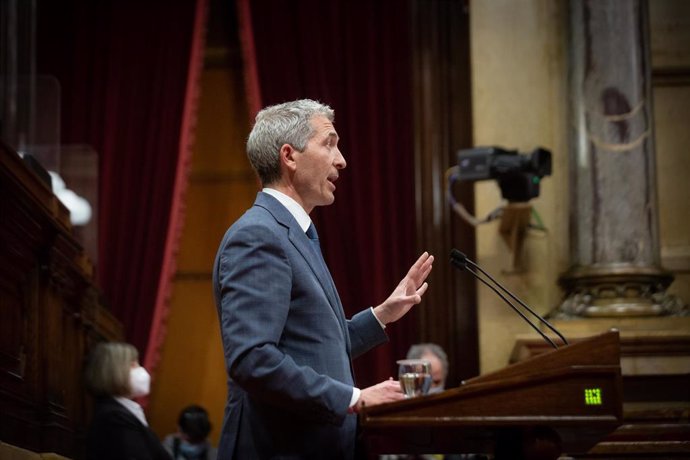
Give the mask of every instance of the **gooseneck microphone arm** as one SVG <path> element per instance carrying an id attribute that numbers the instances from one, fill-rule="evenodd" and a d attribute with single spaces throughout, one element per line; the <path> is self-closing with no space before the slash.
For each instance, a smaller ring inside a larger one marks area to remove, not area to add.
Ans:
<path id="1" fill-rule="evenodd" d="M 554 341 L 545 334 L 520 310 L 496 288 L 496 286 L 517 302 L 552 331 L 567 345 L 568 343 L 564 336 L 557 330 L 545 319 L 535 312 L 520 299 L 511 292 L 475 263 L 466 257 L 466 255 L 456 249 L 452 249 L 451 254 L 451 263 L 457 268 L 466 270 L 491 289 L 518 314 L 538 333 L 549 343 L 555 348 L 558 348 Z M 491 280 L 493 285 L 488 282 L 476 272 L 468 267 L 468 264 L 475 268 Z"/>
<path id="2" fill-rule="evenodd" d="M 471 265 L 477 269 L 499 287 L 528 311 L 542 322 L 546 326 L 553 332 L 567 345 L 568 343 L 564 336 L 556 329 L 544 318 L 535 312 L 527 305 L 525 303 L 506 288 L 499 283 L 489 274 L 479 266 L 469 259 L 466 259 L 467 263 Z"/>
<path id="3" fill-rule="evenodd" d="M 468 267 L 464 269 L 473 274 L 476 278 L 487 286 L 491 289 L 518 314 L 538 333 L 549 343 L 550 343 L 553 348 L 557 349 L 558 347 L 554 341 L 550 338 L 542 331 L 521 311 L 514 305 L 500 292 L 492 285 L 480 276 L 474 271 Z"/>

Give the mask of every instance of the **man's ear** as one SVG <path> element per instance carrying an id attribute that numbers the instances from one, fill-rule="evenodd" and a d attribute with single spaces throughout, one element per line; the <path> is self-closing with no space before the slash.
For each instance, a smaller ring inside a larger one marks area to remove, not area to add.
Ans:
<path id="1" fill-rule="evenodd" d="M 283 144 L 281 147 L 279 152 L 281 164 L 289 170 L 293 172 L 296 168 L 295 154 L 299 152 L 289 144 Z"/>

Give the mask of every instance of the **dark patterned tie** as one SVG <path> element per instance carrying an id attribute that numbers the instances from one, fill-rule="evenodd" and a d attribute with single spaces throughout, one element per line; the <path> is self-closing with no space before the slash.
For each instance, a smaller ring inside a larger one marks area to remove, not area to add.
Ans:
<path id="1" fill-rule="evenodd" d="M 347 331 L 346 321 L 343 309 L 336 288 L 326 264 L 321 251 L 318 235 L 312 222 L 307 230 L 306 234 L 313 248 L 327 278 L 327 282 L 331 289 L 331 293 L 336 301 L 338 303 L 333 305 L 336 317 L 341 327 L 347 344 L 348 354 L 350 353 L 350 340 Z M 352 367 L 352 363 L 350 365 L 354 377 L 354 371 Z"/>
<path id="2" fill-rule="evenodd" d="M 312 246 L 316 251 L 319 257 L 323 260 L 323 256 L 320 248 L 320 244 L 317 232 L 313 223 L 307 228 L 306 234 L 312 244 Z"/>
<path id="3" fill-rule="evenodd" d="M 336 293 L 336 289 L 327 266 L 324 259 L 321 251 L 320 244 L 317 232 L 312 222 L 306 232 L 307 237 L 308 237 L 312 247 L 313 248 L 325 274 L 329 285 L 332 290 L 332 294 L 337 296 Z"/>

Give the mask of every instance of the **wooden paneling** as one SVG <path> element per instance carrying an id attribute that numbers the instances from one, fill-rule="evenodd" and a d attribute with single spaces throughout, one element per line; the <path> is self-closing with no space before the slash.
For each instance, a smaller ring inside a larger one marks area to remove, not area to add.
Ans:
<path id="1" fill-rule="evenodd" d="M 430 281 L 431 288 L 425 295 L 425 302 L 429 307 L 420 310 L 420 340 L 436 342 L 446 350 L 450 364 L 448 386 L 455 386 L 462 379 L 478 375 L 478 340 L 476 304 L 476 288 L 474 280 L 453 271 L 448 261 L 451 248 L 455 246 L 474 259 L 475 245 L 475 229 L 453 214 L 445 197 L 444 172 L 456 163 L 455 153 L 458 149 L 472 146 L 469 46 L 469 14 L 465 2 L 425 1 L 413 1 L 411 14 L 413 35 L 413 88 L 415 136 L 417 234 L 421 249 L 430 251 L 436 258 Z M 472 212 L 474 201 L 472 184 L 457 188 L 455 197 Z"/>
<path id="2" fill-rule="evenodd" d="M 116 339 L 122 337 L 121 325 L 99 305 L 97 291 L 92 282 L 93 269 L 82 248 L 72 236 L 68 212 L 52 193 L 48 185 L 29 169 L 16 153 L 3 146 L 0 150 L 0 317 L 0 436 L 3 441 L 35 451 L 51 451 L 75 458 L 80 458 L 79 447 L 89 409 L 82 380 L 82 366 L 85 354 L 91 343 L 105 338 Z"/>

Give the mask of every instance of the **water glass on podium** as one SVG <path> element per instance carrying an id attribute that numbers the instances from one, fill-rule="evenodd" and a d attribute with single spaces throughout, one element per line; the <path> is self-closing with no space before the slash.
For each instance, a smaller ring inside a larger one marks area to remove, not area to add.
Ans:
<path id="1" fill-rule="evenodd" d="M 427 394 L 431 385 L 430 361 L 421 359 L 406 359 L 397 361 L 398 367 L 398 378 L 403 392 L 406 398 L 411 398 Z"/>

